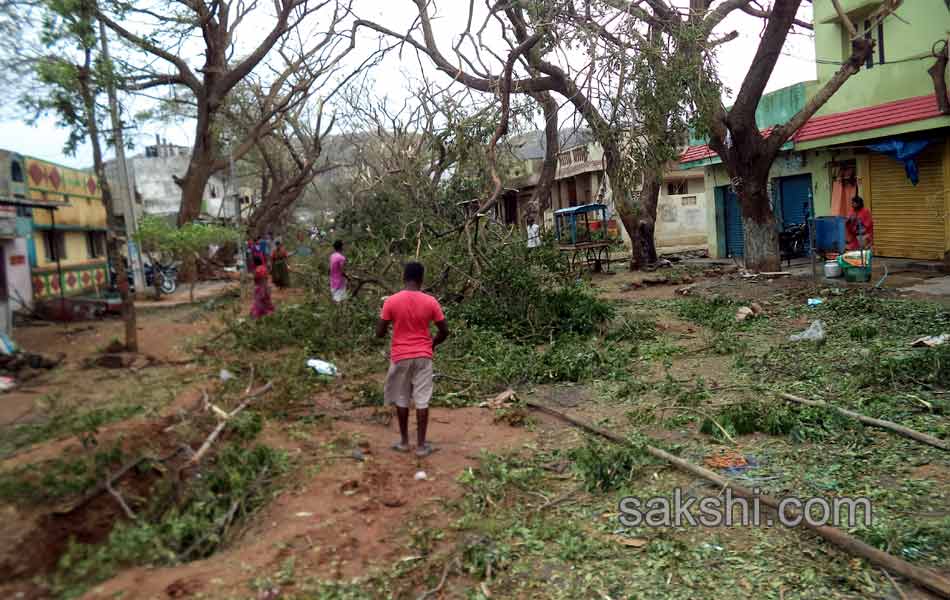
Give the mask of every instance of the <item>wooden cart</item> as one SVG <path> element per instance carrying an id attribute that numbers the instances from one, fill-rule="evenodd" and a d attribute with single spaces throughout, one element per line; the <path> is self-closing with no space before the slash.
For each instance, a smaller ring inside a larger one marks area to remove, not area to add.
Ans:
<path id="1" fill-rule="evenodd" d="M 555 233 L 560 251 L 566 254 L 572 269 L 576 269 L 579 262 L 583 260 L 591 270 L 597 272 L 610 269 L 610 247 L 612 243 L 608 231 L 607 205 L 595 203 L 555 210 Z"/>

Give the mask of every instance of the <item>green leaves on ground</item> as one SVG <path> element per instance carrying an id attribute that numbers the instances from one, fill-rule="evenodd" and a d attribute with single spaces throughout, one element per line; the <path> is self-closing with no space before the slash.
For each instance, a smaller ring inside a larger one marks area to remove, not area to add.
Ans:
<path id="1" fill-rule="evenodd" d="M 209 556 L 225 540 L 232 525 L 264 504 L 270 495 L 270 480 L 287 470 L 287 456 L 282 452 L 262 445 L 247 449 L 234 444 L 225 446 L 216 456 L 214 466 L 192 481 L 182 502 L 175 504 L 176 485 L 170 483 L 164 494 L 154 494 L 147 510 L 140 512 L 138 521 L 122 523 L 114 528 L 105 542 L 95 545 L 86 545 L 71 540 L 69 548 L 60 560 L 56 586 L 63 597 L 76 597 L 88 586 L 109 577 L 122 567 L 137 564 L 168 564 Z"/>
<path id="2" fill-rule="evenodd" d="M 641 469 L 651 461 L 651 457 L 635 445 L 619 444 L 588 438 L 586 444 L 572 450 L 570 455 L 574 462 L 574 467 L 584 480 L 586 489 L 590 492 L 610 492 L 618 489 L 638 475 Z"/>
<path id="3" fill-rule="evenodd" d="M 591 334 L 614 315 L 613 307 L 595 296 L 590 289 L 575 280 L 557 248 L 550 245 L 529 249 L 519 244 L 512 244 L 498 248 L 492 255 L 489 263 L 480 276 L 477 292 L 470 298 L 460 303 L 453 313 L 470 325 L 499 332 L 514 341 L 529 342 L 545 342 L 564 334 Z"/>

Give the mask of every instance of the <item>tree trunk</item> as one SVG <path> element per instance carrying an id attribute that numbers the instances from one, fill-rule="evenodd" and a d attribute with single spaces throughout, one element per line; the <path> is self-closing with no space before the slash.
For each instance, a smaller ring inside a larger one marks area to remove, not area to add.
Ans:
<path id="1" fill-rule="evenodd" d="M 79 90 L 83 101 L 89 139 L 93 149 L 94 169 L 102 193 L 102 197 L 106 213 L 106 223 L 107 227 L 106 240 L 107 259 L 115 269 L 118 288 L 122 302 L 122 316 L 125 326 L 125 347 L 128 352 L 138 353 L 137 334 L 137 321 L 133 297 L 130 293 L 127 272 L 119 248 L 119 242 L 113 230 L 116 224 L 110 183 L 106 177 L 99 136 L 98 125 L 95 109 L 95 101 L 90 85 L 89 77 L 90 75 L 91 53 L 86 51 L 86 67 L 81 70 L 79 78 Z"/>
<path id="2" fill-rule="evenodd" d="M 200 96 L 197 100 L 199 109 L 196 125 L 196 135 L 187 170 L 183 178 L 176 180 L 182 191 L 182 196 L 178 218 L 178 226 L 183 225 L 193 221 L 199 217 L 202 209 L 204 191 L 213 172 L 215 153 L 214 135 L 211 131 L 211 112 L 207 104 L 207 99 Z"/>
<path id="3" fill-rule="evenodd" d="M 658 256 L 656 248 L 655 233 L 656 218 L 659 196 L 662 184 L 662 169 L 648 169 L 644 174 L 645 181 L 641 196 L 641 209 L 639 221 L 639 228 L 641 248 L 641 259 L 648 264 L 657 262 Z"/>
<path id="4" fill-rule="evenodd" d="M 211 166 L 202 159 L 196 159 L 193 155 L 185 175 L 181 182 L 182 198 L 178 219 L 179 226 L 192 222 L 200 216 L 203 200 L 204 191 L 212 174 Z"/>
<path id="5" fill-rule="evenodd" d="M 249 218 L 248 229 L 250 239 L 255 239 L 268 233 L 277 225 L 280 219 L 299 197 L 300 193 L 291 198 L 287 198 L 280 193 L 282 186 L 275 181 L 267 194 Z"/>
<path id="6" fill-rule="evenodd" d="M 608 178 L 611 191 L 611 198 L 618 216 L 624 229 L 630 238 L 631 254 L 629 265 L 629 270 L 638 270 L 643 264 L 643 251 L 640 230 L 640 203 L 638 198 L 641 192 L 637 190 L 630 190 L 622 183 L 624 179 L 618 171 L 612 167 L 609 159 L 605 171 Z"/>
<path id="7" fill-rule="evenodd" d="M 779 250 L 777 226 L 767 189 L 767 174 L 763 181 L 746 181 L 746 185 L 738 191 L 739 199 L 741 205 L 744 236 L 744 256 L 746 269 L 760 272 L 781 271 L 781 263 Z"/>
<path id="8" fill-rule="evenodd" d="M 545 119 L 545 154 L 538 180 L 528 205 L 527 215 L 533 218 L 540 225 L 543 220 L 542 216 L 551 204 L 550 195 L 555 180 L 557 168 L 557 156 L 560 150 L 558 123 L 558 103 L 548 91 L 530 94 L 542 108 Z"/>

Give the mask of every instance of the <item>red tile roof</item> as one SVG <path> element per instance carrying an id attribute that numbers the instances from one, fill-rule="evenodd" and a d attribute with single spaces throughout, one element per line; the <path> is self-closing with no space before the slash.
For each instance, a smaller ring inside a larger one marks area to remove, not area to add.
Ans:
<path id="1" fill-rule="evenodd" d="M 942 116 L 937 105 L 935 95 L 925 95 L 813 118 L 800 128 L 792 138 L 794 142 L 803 142 L 851 133 L 855 133 Z M 689 147 L 681 154 L 680 163 L 686 163 L 714 157 L 715 153 L 706 145 Z M 765 129 L 762 134 L 766 136 L 771 129 Z"/>
<path id="2" fill-rule="evenodd" d="M 680 163 L 686 163 L 700 160 L 716 156 L 715 151 L 711 150 L 708 145 L 701 145 L 699 146 L 690 146 L 684 150 L 680 157 Z"/>
<path id="3" fill-rule="evenodd" d="M 864 131 L 927 119 L 941 116 L 935 95 L 925 95 L 819 117 L 812 117 L 793 137 L 794 141 L 799 142 L 820 139 L 833 136 Z"/>
<path id="4" fill-rule="evenodd" d="M 707 145 L 689 146 L 681 153 L 679 161 L 682 164 L 716 157 L 718 154 Z M 759 131 L 763 138 L 768 136 L 774 127 L 773 125 Z"/>

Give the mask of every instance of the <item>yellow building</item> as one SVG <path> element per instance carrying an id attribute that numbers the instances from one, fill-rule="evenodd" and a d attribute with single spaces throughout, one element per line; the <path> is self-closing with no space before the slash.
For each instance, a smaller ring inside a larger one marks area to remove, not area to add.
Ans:
<path id="1" fill-rule="evenodd" d="M 108 267 L 106 257 L 107 218 L 100 189 L 93 174 L 33 158 L 25 157 L 25 166 L 28 199 L 51 208 L 37 207 L 32 209 L 32 237 L 30 247 L 30 257 L 34 300 L 53 298 L 63 295 L 97 294 L 108 285 Z"/>

